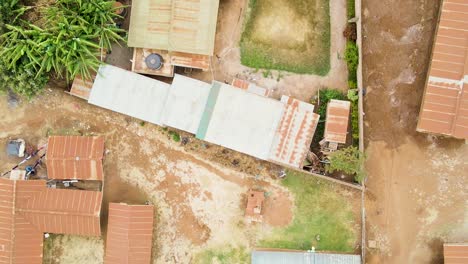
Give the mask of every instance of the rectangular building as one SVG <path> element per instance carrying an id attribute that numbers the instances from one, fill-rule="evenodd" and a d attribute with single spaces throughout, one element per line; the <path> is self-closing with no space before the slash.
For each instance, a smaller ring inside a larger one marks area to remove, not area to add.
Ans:
<path id="1" fill-rule="evenodd" d="M 106 251 L 104 263 L 109 264 L 149 264 L 151 261 L 151 255 L 153 232 L 154 206 L 150 205 L 130 205 L 118 203 L 109 203 L 109 213 L 106 246 Z"/>
<path id="2" fill-rule="evenodd" d="M 47 170 L 49 179 L 68 179 L 91 180 L 98 180 L 102 181 L 104 179 L 102 161 L 104 153 L 104 137 L 65 136 L 51 136 L 48 141 L 46 158 Z"/>
<path id="3" fill-rule="evenodd" d="M 418 122 L 417 127 L 417 131 L 444 135 L 462 139 L 468 139 L 468 30 L 468 1 L 444 0 L 441 7 L 440 18 L 433 47 L 431 64 L 429 70 Z"/>

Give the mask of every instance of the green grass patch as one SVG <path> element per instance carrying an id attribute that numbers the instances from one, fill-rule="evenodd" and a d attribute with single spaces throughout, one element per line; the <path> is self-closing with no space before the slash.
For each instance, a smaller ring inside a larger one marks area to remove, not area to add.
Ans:
<path id="1" fill-rule="evenodd" d="M 169 135 L 172 139 L 172 140 L 176 142 L 180 142 L 181 139 L 180 134 L 174 131 L 169 131 Z"/>
<path id="2" fill-rule="evenodd" d="M 279 70 L 303 74 L 315 74 L 323 76 L 329 72 L 330 68 L 330 15 L 329 0 L 250 0 L 249 7 L 240 44 L 242 64 L 257 69 Z"/>
<path id="3" fill-rule="evenodd" d="M 348 19 L 350 19 L 354 18 L 356 14 L 355 13 L 355 0 L 347 0 L 347 15 Z"/>
<path id="4" fill-rule="evenodd" d="M 294 249 L 308 250 L 313 246 L 318 250 L 323 250 L 343 252 L 352 252 L 357 238 L 356 233 L 353 229 L 355 218 L 350 205 L 345 197 L 339 195 L 330 183 L 320 180 L 299 172 L 288 171 L 286 177 L 281 183 L 293 193 L 295 201 L 295 212 L 293 221 L 288 227 L 275 229 L 271 236 L 259 242 L 258 247 Z M 318 234 L 320 239 L 316 240 Z"/>
<path id="5" fill-rule="evenodd" d="M 212 263 L 221 264 L 228 264 L 237 263 L 239 264 L 250 263 L 250 254 L 245 247 L 235 247 L 230 246 L 223 248 L 215 248 L 207 249 L 196 255 L 193 262 L 195 264 L 208 264 Z"/>

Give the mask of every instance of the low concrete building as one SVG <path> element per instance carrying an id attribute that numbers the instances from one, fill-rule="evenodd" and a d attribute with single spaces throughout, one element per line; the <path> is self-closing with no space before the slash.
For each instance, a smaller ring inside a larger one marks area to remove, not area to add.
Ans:
<path id="1" fill-rule="evenodd" d="M 360 255 L 330 253 L 320 252 L 300 251 L 284 250 L 266 249 L 268 250 L 253 250 L 251 257 L 251 264 L 361 264 L 361 259 Z"/>
<path id="2" fill-rule="evenodd" d="M 163 125 L 162 120 L 162 115 L 170 85 L 166 83 L 146 77 L 142 75 L 135 73 L 110 65 L 103 65 L 100 68 L 93 85 L 88 102 L 95 105 L 120 113 L 128 115 L 154 124 Z"/>

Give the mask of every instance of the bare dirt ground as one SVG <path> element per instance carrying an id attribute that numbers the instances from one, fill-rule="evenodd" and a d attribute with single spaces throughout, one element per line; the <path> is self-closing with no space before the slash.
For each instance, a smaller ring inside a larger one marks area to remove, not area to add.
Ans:
<path id="1" fill-rule="evenodd" d="M 1 97 L 0 111 L 1 143 L 6 143 L 7 138 L 23 137 L 31 144 L 36 145 L 43 142 L 49 132 L 64 134 L 104 135 L 106 139 L 106 152 L 104 166 L 106 178 L 105 183 L 102 224 L 105 238 L 105 226 L 107 222 L 107 208 L 109 202 L 123 202 L 141 204 L 148 200 L 156 206 L 153 259 L 155 263 L 189 263 L 194 253 L 203 249 L 223 245 L 241 246 L 248 248 L 260 237 L 274 227 L 288 225 L 292 219 L 292 198 L 289 192 L 268 174 L 247 174 L 227 168 L 184 150 L 184 146 L 171 140 L 166 131 L 159 127 L 147 124 L 143 126 L 136 120 L 92 106 L 81 100 L 67 95 L 61 90 L 47 90 L 45 94 L 30 103 L 14 109 L 8 108 L 5 97 Z M 51 263 L 102 263 L 104 244 L 102 239 L 86 238 L 67 236 L 59 236 L 48 243 L 49 249 L 44 258 Z M 257 226 L 244 224 L 245 194 L 249 188 L 262 189 L 270 194 L 265 205 L 266 210 L 265 221 L 257 231 Z M 1 171 L 5 171 L 13 166 L 19 160 L 6 157 L 2 150 L 0 157 L 3 162 L 0 166 Z M 83 250 L 78 251 L 70 250 L 79 244 Z M 91 252 L 83 255 L 85 249 Z M 242 168 L 241 162 L 236 168 Z"/>
<path id="2" fill-rule="evenodd" d="M 366 144 L 369 157 L 367 164 L 368 175 L 366 203 L 367 211 L 367 239 L 377 241 L 378 249 L 368 249 L 366 263 L 442 263 L 442 243 L 468 241 L 468 195 L 466 187 L 468 183 L 468 146 L 461 141 L 422 134 L 415 131 L 430 55 L 439 5 L 439 1 L 432 0 L 410 1 L 397 1 L 389 0 L 379 1 L 365 0 L 363 4 L 363 31 L 364 85 L 367 90 L 365 98 L 365 124 Z"/>
<path id="3" fill-rule="evenodd" d="M 346 41 L 342 33 L 346 26 L 347 21 L 346 14 L 346 0 L 338 0 L 330 1 L 331 29 L 331 71 L 324 77 L 313 75 L 301 75 L 282 72 L 278 82 L 278 71 L 272 71 L 272 76 L 265 78 L 261 70 L 256 72 L 256 70 L 244 66 L 240 64 L 240 50 L 239 43 L 243 27 L 244 19 L 244 14 L 246 11 L 248 0 L 221 0 L 218 16 L 218 21 L 215 48 L 215 55 L 212 61 L 213 71 L 204 73 L 202 72 L 195 72 L 191 75 L 196 78 L 208 81 L 215 80 L 231 82 L 232 78 L 237 77 L 249 80 L 261 86 L 272 90 L 272 96 L 278 98 L 282 95 L 288 95 L 304 101 L 308 101 L 317 93 L 318 89 L 326 87 L 339 89 L 345 91 L 347 90 L 347 71 L 346 62 L 343 60 Z"/>

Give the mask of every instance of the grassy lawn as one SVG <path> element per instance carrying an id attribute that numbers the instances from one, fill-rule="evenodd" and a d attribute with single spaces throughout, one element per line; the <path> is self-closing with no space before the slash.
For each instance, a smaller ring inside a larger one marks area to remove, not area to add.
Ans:
<path id="1" fill-rule="evenodd" d="M 357 238 L 357 232 L 353 229 L 355 218 L 350 205 L 346 198 L 337 193 L 334 186 L 327 182 L 313 178 L 310 176 L 296 172 L 288 171 L 287 177 L 283 180 L 283 184 L 292 192 L 295 198 L 295 213 L 293 221 L 288 227 L 274 230 L 272 236 L 260 241 L 257 247 L 296 249 L 308 250 L 313 246 L 318 250 L 346 252 L 352 252 Z M 316 240 L 318 234 L 320 239 Z"/>
<path id="2" fill-rule="evenodd" d="M 214 263 L 218 264 L 245 263 L 250 263 L 250 252 L 246 248 L 242 247 L 226 247 L 224 248 L 207 249 L 195 256 L 193 263 L 198 264 L 205 264 Z"/>
<path id="3" fill-rule="evenodd" d="M 250 0 L 249 10 L 240 43 L 241 53 L 241 64 L 258 69 L 271 69 L 306 74 L 326 75 L 330 69 L 330 25 L 329 0 Z"/>

